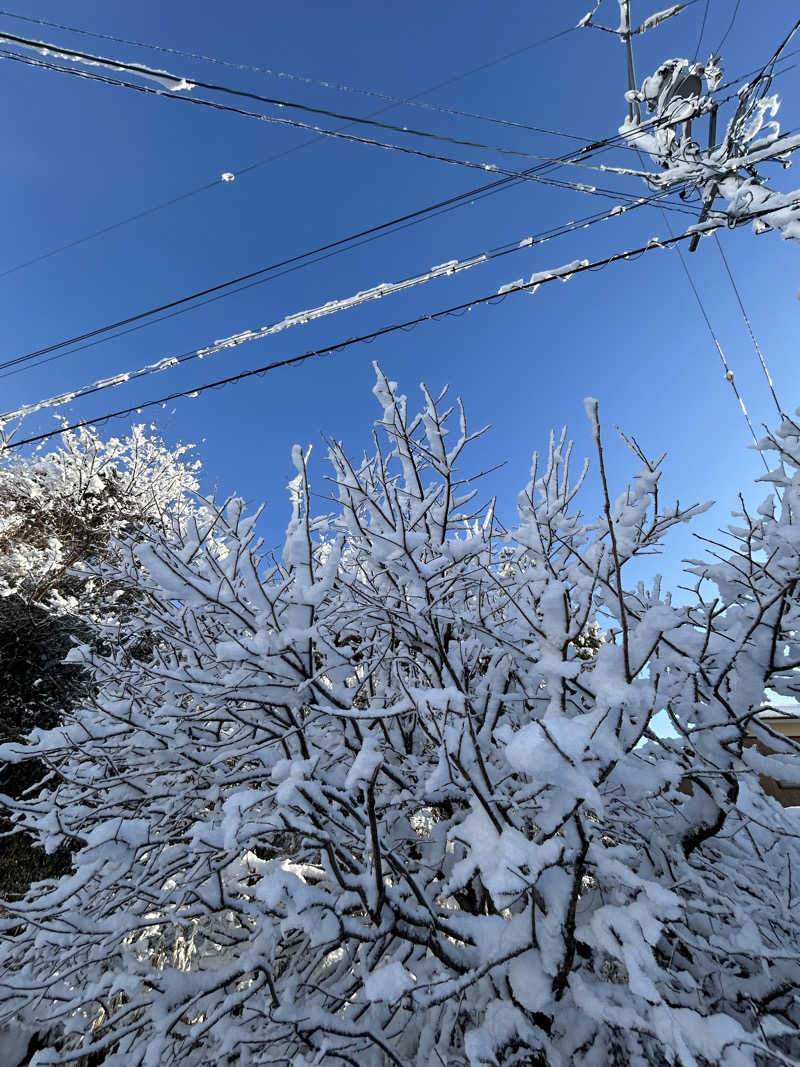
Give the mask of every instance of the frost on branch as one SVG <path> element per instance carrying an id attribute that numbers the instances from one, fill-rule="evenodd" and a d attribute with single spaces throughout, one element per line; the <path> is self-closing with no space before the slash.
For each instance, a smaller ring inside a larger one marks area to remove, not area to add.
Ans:
<path id="1" fill-rule="evenodd" d="M 158 637 L 149 658 L 132 657 L 122 644 L 80 654 L 99 688 L 62 726 L 0 749 L 3 760 L 43 759 L 60 777 L 52 789 L 23 804 L 7 800 L 18 822 L 51 849 L 70 836 L 81 841 L 72 875 L 34 886 L 24 900 L 3 905 L 0 998 L 4 1013 L 56 1028 L 36 1064 L 65 1063 L 92 1052 L 108 1067 L 227 1064 L 490 1065 L 794 1064 L 800 1051 L 795 990 L 800 977 L 793 870 L 800 869 L 796 818 L 763 794 L 759 773 L 800 781 L 799 749 L 757 720 L 767 690 L 797 696 L 799 429 L 787 419 L 767 445 L 778 451 L 781 500 L 737 519 L 732 546 L 695 565 L 698 595 L 688 607 L 674 604 L 659 582 L 630 584 L 627 565 L 700 510 L 662 502 L 659 464 L 636 448 L 642 466 L 621 494 L 608 491 L 598 406 L 590 400 L 601 514 L 588 519 L 577 504 L 588 466 L 571 476 L 571 444 L 559 433 L 535 459 L 510 531 L 478 499 L 461 463 L 474 437 L 461 405 L 425 391 L 419 413 L 379 370 L 374 393 L 381 409 L 372 455 L 353 462 L 338 441 L 329 442 L 331 514 L 312 514 L 307 454 L 295 448 L 290 519 L 282 556 L 265 554 L 241 502 L 233 498 L 191 521 L 121 545 L 116 579 L 142 592 L 141 624 Z M 750 746 L 752 727 L 766 751 Z"/>

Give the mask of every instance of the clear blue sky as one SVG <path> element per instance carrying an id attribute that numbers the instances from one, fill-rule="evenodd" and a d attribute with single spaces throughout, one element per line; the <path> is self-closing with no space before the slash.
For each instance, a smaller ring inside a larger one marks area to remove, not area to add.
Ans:
<path id="1" fill-rule="evenodd" d="M 412 395 L 422 378 L 436 390 L 447 382 L 464 397 L 473 422 L 495 427 L 473 455 L 475 468 L 509 460 L 487 485 L 508 517 L 534 448 L 543 446 L 550 427 L 569 423 L 580 456 L 590 449 L 581 399 L 597 395 L 609 440 L 610 477 L 615 486 L 633 470 L 633 459 L 613 438 L 614 423 L 637 436 L 649 452 L 669 451 L 665 488 L 684 502 L 715 497 L 722 505 L 703 528 L 721 523 L 739 488 L 760 471 L 742 420 L 674 251 L 656 253 L 436 323 L 191 400 L 181 400 L 151 415 L 168 440 L 198 441 L 209 485 L 270 504 L 264 534 L 277 543 L 287 520 L 284 492 L 291 444 L 312 442 L 321 453 L 320 430 L 363 449 L 376 409 L 370 392 L 374 359 Z M 479 172 L 325 139 L 139 221 L 1 278 L 4 360 L 259 267 L 479 185 L 487 178 Z M 0 191 L 5 208 L 1 271 L 118 220 L 302 143 L 308 134 L 3 61 L 0 65 L 5 121 Z M 406 97 L 578 22 L 590 0 L 513 4 L 407 2 L 403 6 L 365 2 L 268 4 L 247 0 L 184 3 L 18 0 L 14 11 L 107 33 Z M 114 341 L 3 379 L 3 410 L 275 319 L 600 210 L 609 201 L 528 182 L 397 234 Z M 598 258 L 667 232 L 659 211 L 650 207 L 480 268 L 74 404 L 65 414 L 85 418 L 479 296 L 530 273 L 579 258 Z M 586 29 L 489 67 L 422 99 L 593 138 L 612 136 L 625 114 L 624 54 L 614 37 Z M 745 228 L 720 234 L 786 408 L 800 403 L 797 363 L 798 247 L 768 233 L 757 238 Z M 362 116 L 382 106 L 375 99 L 89 39 L 0 16 L 1 29 Z M 689 259 L 707 307 L 756 424 L 773 418 L 768 392 L 712 240 Z M 764 63 L 797 15 L 793 0 L 744 0 L 723 52 L 726 77 L 737 76 Z M 551 156 L 576 142 L 400 106 L 386 113 L 386 120 Z M 639 79 L 669 56 L 694 54 L 705 4 L 699 0 L 680 17 L 637 41 Z M 785 130 L 800 127 L 799 67 L 777 78 Z M 717 44 L 733 12 L 734 0 L 711 0 L 700 56 Z M 519 169 L 534 162 L 433 143 L 433 150 Z M 637 180 L 603 175 L 601 184 L 645 196 Z M 768 175 L 781 190 L 796 188 L 800 179 L 773 166 Z M 644 18 L 664 3 L 634 0 L 634 16 Z M 26 433 L 52 427 L 52 414 L 30 418 Z M 616 25 L 617 2 L 605 0 L 598 17 Z M 592 173 L 565 168 L 559 177 L 594 182 Z M 629 163 L 628 152 L 604 155 L 609 164 Z M 126 419 L 103 430 L 122 432 Z"/>

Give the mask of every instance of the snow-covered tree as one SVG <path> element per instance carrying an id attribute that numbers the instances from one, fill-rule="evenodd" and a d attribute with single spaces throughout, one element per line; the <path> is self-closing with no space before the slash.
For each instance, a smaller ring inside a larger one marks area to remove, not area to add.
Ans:
<path id="1" fill-rule="evenodd" d="M 76 638 L 84 642 L 97 640 L 99 623 L 121 625 L 130 612 L 129 596 L 112 580 L 105 580 L 96 572 L 113 539 L 124 534 L 135 535 L 155 523 L 161 528 L 193 507 L 192 494 L 197 490 L 196 463 L 190 460 L 185 447 L 170 449 L 143 427 L 134 427 L 126 438 L 103 441 L 92 429 L 63 433 L 54 452 L 24 457 L 0 448 L 0 738 L 18 739 L 34 727 L 55 727 L 65 709 L 87 696 L 88 678 L 79 666 L 63 663 Z M 0 841 L 0 885 L 7 891 L 26 887 L 35 873 L 65 865 L 64 853 L 49 862 L 18 840 Z M 41 768 L 32 763 L 0 774 L 0 789 L 19 796 L 41 777 Z"/>
<path id="2" fill-rule="evenodd" d="M 460 465 L 472 439 L 464 413 L 425 391 L 419 415 L 379 371 L 375 391 L 382 410 L 373 455 L 353 463 L 337 441 L 329 442 L 333 511 L 314 517 L 306 454 L 295 448 L 290 518 L 281 559 L 265 554 L 241 502 L 234 499 L 162 534 L 121 541 L 113 578 L 147 606 L 140 624 L 156 635 L 150 657 L 136 658 L 123 643 L 79 652 L 74 659 L 93 674 L 97 691 L 59 726 L 0 749 L 5 761 L 44 760 L 57 775 L 53 787 L 23 804 L 8 800 L 17 821 L 48 848 L 79 838 L 72 875 L 33 886 L 26 899 L 3 905 L 0 998 L 6 1019 L 20 1013 L 57 1034 L 35 1064 L 71 1063 L 88 1054 L 109 1067 L 227 1064 L 432 1065 L 757 1065 L 797 1063 L 800 963 L 794 904 L 800 851 L 798 820 L 762 793 L 759 774 L 800 782 L 800 748 L 758 720 L 767 690 L 794 698 L 798 691 L 800 427 L 788 418 L 762 446 L 777 452 L 776 497 L 736 518 L 728 544 L 693 565 L 696 595 L 688 606 L 672 601 L 659 582 L 628 584 L 629 561 L 655 550 L 669 529 L 702 509 L 664 506 L 659 464 L 638 451 L 640 469 L 620 496 L 609 493 L 596 401 L 586 401 L 596 446 L 601 515 L 586 519 L 576 503 L 588 467 L 572 479 L 567 435 L 553 436 L 518 500 L 518 520 L 509 532 L 482 506 Z"/>

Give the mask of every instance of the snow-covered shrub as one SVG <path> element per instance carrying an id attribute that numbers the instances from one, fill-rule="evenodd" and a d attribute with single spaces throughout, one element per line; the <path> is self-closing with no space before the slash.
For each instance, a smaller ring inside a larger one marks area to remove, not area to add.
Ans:
<path id="1" fill-rule="evenodd" d="M 197 489 L 195 462 L 188 460 L 186 447 L 170 449 L 141 426 L 133 428 L 127 437 L 102 440 L 93 430 L 63 433 L 55 450 L 23 457 L 0 447 L 0 740 L 19 739 L 34 727 L 54 727 L 65 709 L 88 696 L 88 678 L 79 666 L 63 663 L 76 638 L 86 643 L 101 639 L 100 627 L 111 627 L 115 634 L 131 613 L 130 595 L 112 579 L 105 580 L 98 570 L 116 536 L 135 535 L 155 524 L 162 529 L 194 507 L 193 496 Z M 66 853 L 49 858 L 30 849 L 21 838 L 0 840 L 0 891 L 19 892 L 34 879 L 65 865 Z M 32 761 L 0 773 L 0 790 L 19 797 L 41 777 L 41 766 Z"/>
<path id="2" fill-rule="evenodd" d="M 127 437 L 104 440 L 91 428 L 61 433 L 58 447 L 50 453 L 23 456 L 0 448 L 0 596 L 16 595 L 28 601 L 76 614 L 100 616 L 108 614 L 108 602 L 98 603 L 98 583 L 94 577 L 82 575 L 75 567 L 102 559 L 112 539 L 156 523 L 165 528 L 169 520 L 193 507 L 192 498 L 197 489 L 198 461 L 186 461 L 192 446 L 168 447 L 143 426 L 135 426 Z"/>
<path id="3" fill-rule="evenodd" d="M 379 373 L 375 392 L 382 409 L 373 457 L 354 463 L 331 441 L 333 513 L 314 518 L 305 454 L 295 448 L 290 517 L 282 560 L 266 556 L 242 504 L 234 499 L 170 532 L 122 545 L 116 580 L 140 591 L 143 624 L 159 635 L 149 659 L 136 659 L 123 645 L 79 654 L 98 691 L 61 726 L 0 750 L 4 760 L 43 759 L 59 774 L 57 786 L 15 809 L 17 820 L 51 849 L 68 837 L 81 839 L 73 874 L 34 886 L 25 900 L 3 906 L 0 1003 L 64 1034 L 35 1064 L 69 1063 L 88 1053 L 109 1067 L 287 1064 L 374 1065 L 742 1065 L 797 1063 L 800 963 L 794 907 L 800 851 L 796 819 L 761 792 L 759 773 L 800 782 L 800 750 L 757 721 L 767 690 L 797 695 L 800 428 L 788 419 L 764 446 L 777 449 L 780 498 L 737 520 L 731 546 L 695 566 L 697 598 L 683 607 L 653 583 L 626 585 L 627 564 L 701 509 L 663 506 L 658 464 L 644 458 L 630 486 L 614 499 L 608 493 L 596 402 L 586 402 L 596 444 L 602 515 L 587 520 L 575 504 L 587 468 L 573 482 L 566 436 L 553 437 L 519 498 L 516 528 L 506 531 L 460 470 L 472 438 L 464 414 L 425 392 L 422 412 L 412 417 L 396 386 Z M 752 729 L 774 754 L 749 745 Z"/>

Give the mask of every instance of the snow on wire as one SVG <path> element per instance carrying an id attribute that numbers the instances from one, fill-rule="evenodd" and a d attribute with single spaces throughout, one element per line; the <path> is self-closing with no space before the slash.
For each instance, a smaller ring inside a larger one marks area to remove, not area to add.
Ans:
<path id="1" fill-rule="evenodd" d="M 543 244 L 567 233 L 615 218 L 622 214 L 660 200 L 656 197 L 639 198 L 632 203 L 617 205 L 607 213 L 577 220 L 542 235 L 533 235 L 461 260 L 453 259 L 395 283 L 382 283 L 344 299 L 329 301 L 322 305 L 290 314 L 277 322 L 254 330 L 245 330 L 180 356 L 168 356 L 133 370 L 128 370 L 0 414 L 0 428 L 9 422 L 44 409 L 62 406 L 82 397 L 125 384 L 140 377 L 170 369 L 191 360 L 203 358 L 247 342 L 260 340 L 297 325 L 304 325 L 323 317 L 415 287 L 437 278 L 451 276 L 498 258 L 533 246 Z M 568 280 L 569 267 L 556 267 L 538 273 L 542 282 L 550 275 Z M 523 280 L 499 287 L 498 293 L 503 294 L 525 284 L 532 285 L 534 278 L 528 283 Z"/>

